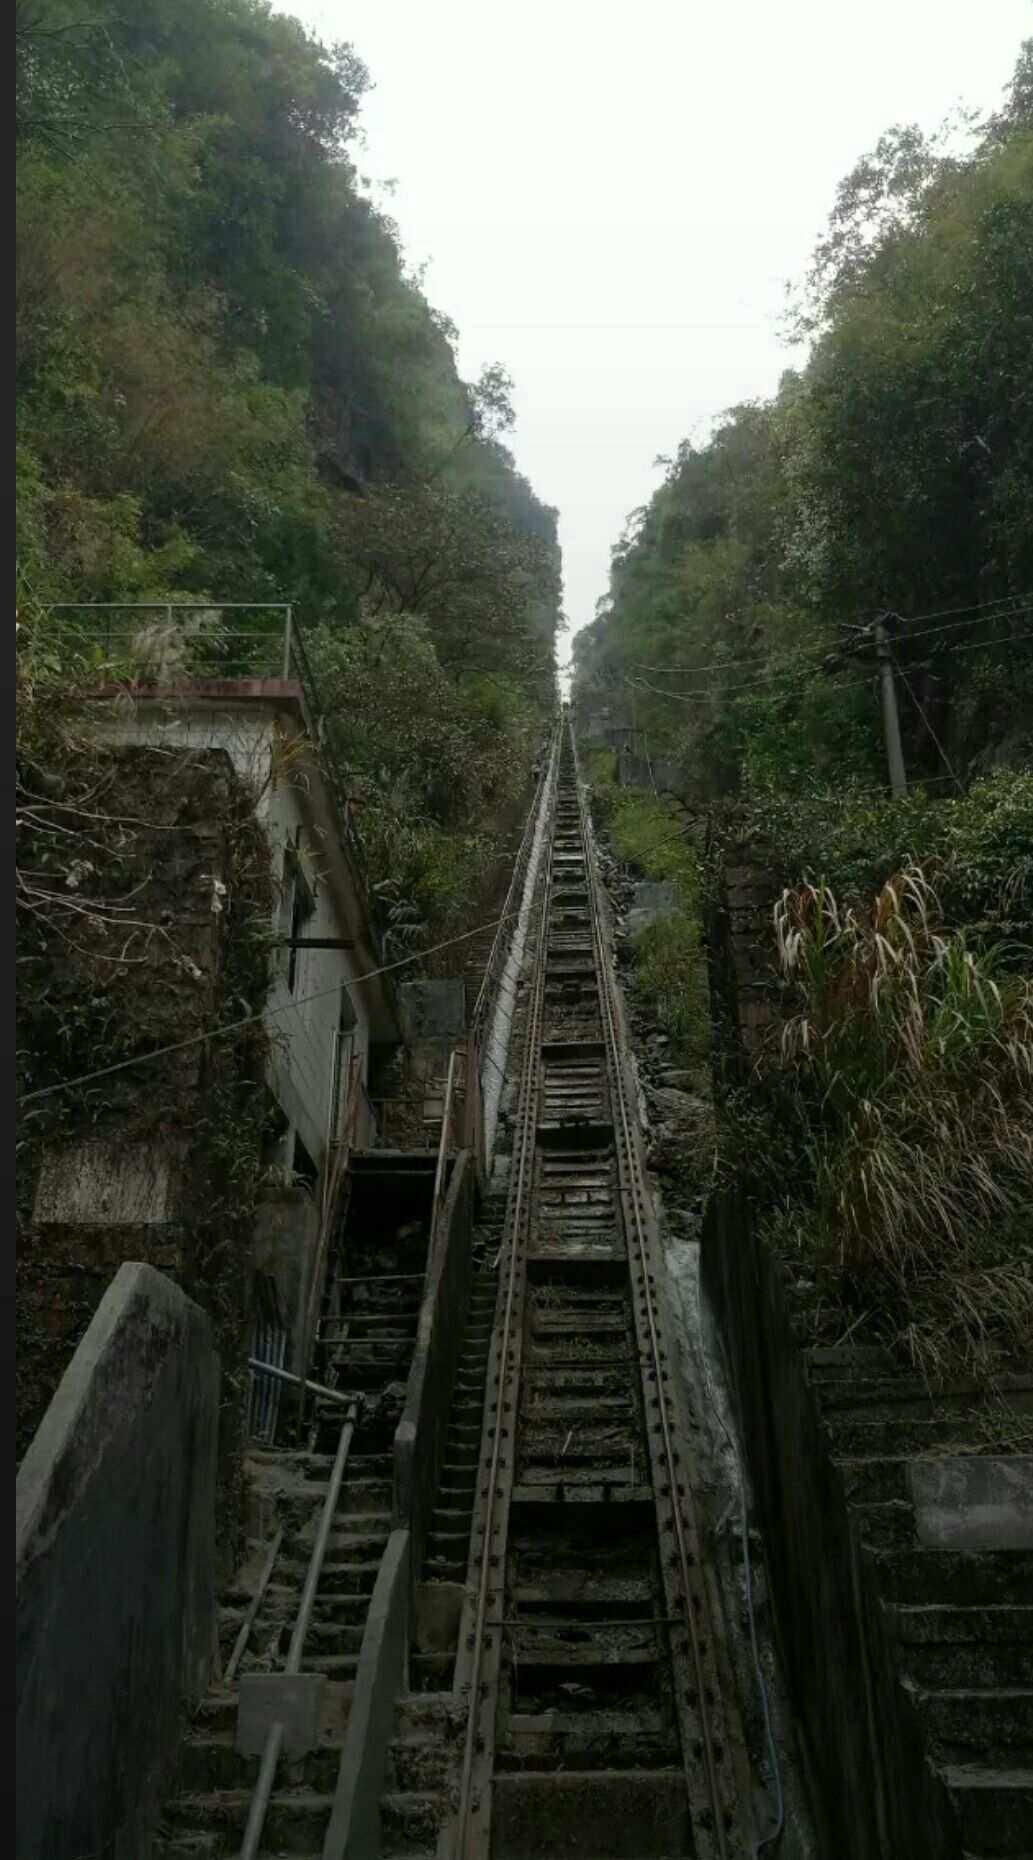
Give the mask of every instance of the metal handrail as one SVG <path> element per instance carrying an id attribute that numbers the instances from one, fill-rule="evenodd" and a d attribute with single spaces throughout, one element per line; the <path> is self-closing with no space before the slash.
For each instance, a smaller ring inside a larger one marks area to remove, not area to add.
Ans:
<path id="1" fill-rule="evenodd" d="M 230 1684 L 245 1650 L 253 1624 L 270 1579 L 283 1541 L 284 1531 L 282 1526 L 275 1534 L 260 1575 L 258 1583 L 249 1603 L 245 1616 L 223 1675 L 223 1683 Z"/>
<path id="2" fill-rule="evenodd" d="M 353 1404 L 342 1428 L 318 1531 L 310 1560 L 284 1670 L 286 1677 L 300 1673 L 304 1648 L 355 1427 L 356 1411 Z M 252 1798 L 240 1853 L 240 1860 L 254 1860 L 258 1854 L 285 1733 L 284 1721 L 276 1720 L 269 1729 Z"/>
<path id="3" fill-rule="evenodd" d="M 287 1371 L 254 1358 L 249 1358 L 249 1369 L 256 1375 L 263 1375 L 303 1389 L 342 1404 L 348 1403 L 353 1399 L 351 1395 Z"/>

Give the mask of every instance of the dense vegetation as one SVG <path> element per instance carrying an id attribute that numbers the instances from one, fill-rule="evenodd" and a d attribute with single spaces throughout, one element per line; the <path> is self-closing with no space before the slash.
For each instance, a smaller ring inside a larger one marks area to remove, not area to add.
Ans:
<path id="1" fill-rule="evenodd" d="M 844 182 L 796 312 L 797 330 L 813 339 L 803 372 L 787 372 L 773 401 L 733 408 L 704 447 L 683 443 L 647 508 L 634 512 L 613 557 L 610 591 L 595 622 L 576 637 L 577 695 L 587 706 L 595 697 L 646 732 L 654 754 L 671 753 L 701 794 L 794 794 L 881 784 L 885 767 L 872 650 L 841 652 L 875 613 L 888 609 L 905 618 L 895 629 L 906 759 L 911 775 L 950 787 L 950 775 L 1028 759 L 1033 740 L 1033 50 L 1030 40 L 1019 61 L 1007 106 L 960 155 L 912 128 L 892 130 Z"/>
<path id="2" fill-rule="evenodd" d="M 732 408 L 705 446 L 682 445 L 647 508 L 634 512 L 613 555 L 610 589 L 594 623 L 577 637 L 575 691 L 584 743 L 602 744 L 608 725 L 631 730 L 639 762 L 709 824 L 710 845 L 751 843 L 783 892 L 769 949 L 781 1031 L 744 1085 L 724 1102 L 720 1151 L 727 1170 L 755 1195 L 773 1245 L 820 1290 L 830 1334 L 891 1339 L 933 1373 L 967 1364 L 982 1373 L 1033 1348 L 1033 773 L 1033 40 L 1024 45 L 1004 110 L 990 122 L 926 139 L 914 127 L 891 130 L 843 183 L 794 312 L 795 334 L 811 339 L 806 367 L 786 374 L 773 401 Z M 888 613 L 910 794 L 889 798 L 871 622 Z"/>
<path id="3" fill-rule="evenodd" d="M 341 691 L 336 746 L 370 821 L 373 880 L 385 879 L 404 840 L 409 913 L 425 939 L 464 896 L 469 906 L 526 776 L 543 709 L 551 704 L 560 576 L 554 513 L 538 502 L 501 440 L 513 420 L 505 371 L 490 367 L 474 385 L 457 375 L 453 327 L 430 307 L 402 255 L 395 227 L 367 198 L 355 164 L 367 72 L 350 46 L 325 47 L 261 0 L 146 0 L 126 10 L 107 0 L 18 0 L 16 109 L 18 138 L 17 471 L 19 604 L 30 611 L 50 602 L 293 602 Z M 438 696 L 436 730 L 403 720 L 415 677 Z M 352 733 L 344 679 L 358 673 L 363 727 Z M 472 766 L 469 790 L 453 776 Z"/>

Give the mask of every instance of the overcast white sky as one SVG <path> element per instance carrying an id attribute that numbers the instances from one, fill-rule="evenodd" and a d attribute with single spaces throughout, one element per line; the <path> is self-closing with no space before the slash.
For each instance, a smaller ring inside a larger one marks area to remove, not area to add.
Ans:
<path id="1" fill-rule="evenodd" d="M 651 462 L 686 436 L 703 439 L 714 416 L 737 401 L 771 394 L 791 357 L 776 336 L 787 279 L 800 277 L 832 202 L 836 183 L 891 123 L 912 120 L 932 129 L 959 100 L 986 111 L 998 106 L 1023 38 L 1033 30 L 1032 0 L 636 0 L 366 0 L 301 0 L 283 6 L 327 40 L 349 39 L 369 68 L 375 85 L 362 111 L 368 144 L 359 171 L 398 183 L 390 206 L 412 264 L 428 261 L 425 292 L 460 327 L 459 369 L 473 379 L 486 361 L 501 360 L 515 377 L 518 424 L 509 444 L 539 496 L 559 509 L 567 613 L 572 632 L 590 620 L 607 584 L 610 550 L 631 510 L 647 500 L 661 476 Z"/>

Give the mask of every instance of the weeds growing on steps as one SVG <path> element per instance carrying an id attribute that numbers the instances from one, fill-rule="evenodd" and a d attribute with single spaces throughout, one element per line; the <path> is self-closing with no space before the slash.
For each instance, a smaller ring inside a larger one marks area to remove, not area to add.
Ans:
<path id="1" fill-rule="evenodd" d="M 867 913 L 844 906 L 824 883 L 784 891 L 775 909 L 775 943 L 791 1011 L 758 1069 L 752 1099 L 761 1116 L 748 1146 L 752 1170 L 776 1190 L 778 1239 L 834 1264 L 857 1308 L 878 1313 L 930 1377 L 963 1368 L 985 1377 L 1004 1362 L 1028 1363 L 1033 1337 L 1033 987 L 1028 951 L 1000 943 L 973 950 L 962 931 L 944 929 L 934 887 L 919 866 L 909 863 L 883 885 Z M 735 1146 L 741 1160 L 747 1131 L 740 1121 Z M 765 1122 L 767 1143 L 756 1142 Z"/>

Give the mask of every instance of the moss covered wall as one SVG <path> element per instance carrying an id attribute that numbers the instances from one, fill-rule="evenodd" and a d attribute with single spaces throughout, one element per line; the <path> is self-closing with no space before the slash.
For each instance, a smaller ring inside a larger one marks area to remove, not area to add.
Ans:
<path id="1" fill-rule="evenodd" d="M 269 1038 L 261 1019 L 220 1040 L 200 1041 L 203 1032 L 262 1011 L 268 993 L 272 896 L 267 842 L 254 817 L 254 796 L 220 750 L 171 756 L 155 749 L 79 749 L 29 814 L 20 857 L 34 890 L 20 912 L 19 1086 L 23 1096 L 19 1154 L 16 1307 L 19 1336 L 17 1396 L 18 1451 L 21 1456 L 119 1264 L 141 1259 L 172 1275 L 209 1314 L 223 1367 L 220 1433 L 220 1507 L 226 1556 L 231 1554 L 240 1519 L 241 1443 L 255 1199 L 271 1102 L 265 1084 Z M 33 1096 L 88 1074 L 74 1089 Z"/>

